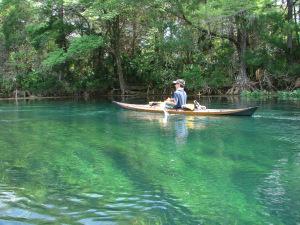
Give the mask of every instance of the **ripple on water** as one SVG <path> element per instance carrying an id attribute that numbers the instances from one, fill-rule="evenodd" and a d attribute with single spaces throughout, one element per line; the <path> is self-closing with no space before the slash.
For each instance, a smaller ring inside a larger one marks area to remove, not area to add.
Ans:
<path id="1" fill-rule="evenodd" d="M 1 119 L 0 122 L 7 123 L 17 123 L 23 121 L 29 121 L 26 119 Z"/>
<path id="2" fill-rule="evenodd" d="M 1 212 L 0 219 L 0 225 L 1 223 L 1 219 L 4 219 L 4 224 L 19 224 L 17 223 L 23 224 L 27 224 L 26 222 L 24 223 L 18 222 L 18 220 L 24 220 L 29 222 L 27 223 L 31 223 L 31 221 L 36 221 L 51 222 L 55 221 L 55 218 L 51 216 L 35 212 L 27 207 L 31 205 L 31 201 L 28 198 L 24 197 L 18 197 L 14 191 L 10 191 L 4 186 L 0 186 L 0 208 Z"/>
<path id="3" fill-rule="evenodd" d="M 52 216 L 54 217 L 43 217 L 43 215 L 32 214 L 32 218 L 28 212 L 28 216 L 32 219 L 40 219 L 44 218 L 47 221 L 54 220 L 62 215 L 68 216 L 72 221 L 76 221 L 84 224 L 97 223 L 101 222 L 101 224 L 112 223 L 123 221 L 129 221 L 142 215 L 149 217 L 151 215 L 165 213 L 172 217 L 171 215 L 178 216 L 178 214 L 188 220 L 193 220 L 189 210 L 182 206 L 178 199 L 172 197 L 158 192 L 146 191 L 133 195 L 130 193 L 84 193 L 80 195 L 65 195 L 60 197 L 55 194 L 51 199 L 47 198 L 49 202 L 42 205 L 54 212 L 56 211 L 60 213 Z M 71 206 L 66 208 L 61 207 L 65 204 Z M 155 217 L 151 221 L 155 221 Z M 34 212 L 34 207 L 31 208 Z"/>
<path id="4" fill-rule="evenodd" d="M 267 213 L 270 215 L 275 213 L 276 214 L 289 217 L 290 211 L 289 204 L 291 200 L 288 196 L 286 187 L 287 183 L 285 177 L 286 170 L 286 166 L 289 160 L 284 158 L 279 160 L 278 160 L 271 172 L 266 176 L 262 182 L 257 188 L 258 197 L 257 198 L 265 208 Z M 294 210 L 296 209 L 291 209 Z"/>
<path id="5" fill-rule="evenodd" d="M 103 197 L 103 195 L 102 194 L 94 193 L 83 193 L 82 195 L 85 197 L 95 199 L 99 199 Z"/>
<path id="6" fill-rule="evenodd" d="M 300 121 L 300 117 L 298 116 L 282 116 L 266 115 L 255 115 L 252 117 L 257 118 L 268 119 L 283 120 L 299 121 Z"/>
<path id="7" fill-rule="evenodd" d="M 0 225 L 3 225 L 1 224 L 6 225 L 30 225 L 32 224 L 18 221 L 12 221 L 4 220 L 0 219 Z"/>
<path id="8" fill-rule="evenodd" d="M 75 115 L 82 116 L 92 116 L 102 114 L 106 114 L 111 113 L 109 111 L 105 111 L 101 110 L 103 111 L 90 111 L 82 113 L 78 113 Z"/>
<path id="9" fill-rule="evenodd" d="M 31 211 L 33 210 L 28 210 L 16 207 L 11 207 L 10 209 L 2 210 L 1 215 L 2 218 L 9 218 L 9 220 L 13 220 L 22 219 L 28 220 L 29 223 L 32 220 L 37 220 L 45 222 L 52 222 L 56 220 L 55 218 L 48 215 L 38 213 Z"/>

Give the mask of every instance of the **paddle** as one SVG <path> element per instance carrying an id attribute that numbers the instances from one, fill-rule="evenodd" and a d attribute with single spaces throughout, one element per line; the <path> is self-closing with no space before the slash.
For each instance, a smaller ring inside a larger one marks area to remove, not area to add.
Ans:
<path id="1" fill-rule="evenodd" d="M 166 103 L 164 101 L 161 105 L 162 108 L 164 112 L 165 118 L 166 120 L 169 115 L 168 111 L 167 113 Z"/>
<path id="2" fill-rule="evenodd" d="M 151 101 L 150 103 L 149 101 L 149 106 L 157 106 L 162 104 L 165 102 L 157 101 Z"/>

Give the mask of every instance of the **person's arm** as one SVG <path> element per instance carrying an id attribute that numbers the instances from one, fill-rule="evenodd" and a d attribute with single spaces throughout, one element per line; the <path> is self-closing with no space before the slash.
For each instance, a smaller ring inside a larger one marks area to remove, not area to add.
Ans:
<path id="1" fill-rule="evenodd" d="M 174 98 L 168 98 L 164 101 L 167 102 L 174 102 L 175 101 Z"/>
<path id="2" fill-rule="evenodd" d="M 173 93 L 172 98 L 169 98 L 165 100 L 165 103 L 169 105 L 170 106 L 171 106 L 175 107 L 177 103 L 176 97 L 176 93 Z"/>
<path id="3" fill-rule="evenodd" d="M 167 105 L 171 106 L 175 106 L 176 105 L 175 102 L 173 98 L 168 98 L 164 101 Z"/>
<path id="4" fill-rule="evenodd" d="M 171 98 L 168 97 L 165 101 L 167 103 L 171 104 L 175 104 L 175 100 L 174 97 L 175 93 L 173 93 Z"/>

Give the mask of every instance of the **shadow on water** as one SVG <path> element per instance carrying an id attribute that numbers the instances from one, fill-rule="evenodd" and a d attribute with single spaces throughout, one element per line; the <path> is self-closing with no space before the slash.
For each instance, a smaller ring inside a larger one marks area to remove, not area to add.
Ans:
<path id="1" fill-rule="evenodd" d="M 193 215 L 191 211 L 180 203 L 180 200 L 164 191 L 163 187 L 155 183 L 155 181 L 142 171 L 135 169 L 132 161 L 126 154 L 122 153 L 122 149 L 118 149 L 114 147 L 115 148 L 107 148 L 105 154 L 113 160 L 114 166 L 118 168 L 124 175 L 130 179 L 135 187 L 140 190 L 149 192 L 154 196 L 158 195 L 160 200 L 153 204 L 160 208 L 158 214 L 163 214 L 165 217 L 165 221 L 162 221 L 163 224 L 201 224 L 201 219 L 197 216 Z M 144 163 L 142 162 L 133 162 L 136 163 Z M 154 211 L 153 213 L 158 213 Z"/>

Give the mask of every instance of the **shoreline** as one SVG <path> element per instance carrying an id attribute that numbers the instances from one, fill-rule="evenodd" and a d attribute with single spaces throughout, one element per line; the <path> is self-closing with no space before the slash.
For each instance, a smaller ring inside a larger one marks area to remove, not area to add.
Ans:
<path id="1" fill-rule="evenodd" d="M 4 98 L 0 97 L 0 101 L 3 100 L 16 100 L 14 101 L 23 100 L 32 100 L 47 99 L 59 99 L 68 98 L 72 98 L 74 97 L 64 96 L 57 97 L 53 97 L 47 96 L 49 97 L 24 97 L 12 98 L 14 97 Z"/>
<path id="2" fill-rule="evenodd" d="M 115 97 L 122 97 L 120 98 L 129 97 L 135 98 L 150 97 L 166 97 L 170 95 L 166 94 L 151 94 L 147 95 L 143 94 L 129 94 L 125 95 L 117 94 L 111 95 L 113 94 L 101 94 L 99 95 L 95 95 L 86 97 L 84 96 L 78 96 L 72 95 L 74 96 L 42 96 L 20 97 L 17 98 L 13 97 L 0 97 L 0 101 L 8 100 L 12 100 L 16 101 L 21 100 L 34 100 L 53 99 L 91 99 Z M 261 92 L 250 92 L 247 94 L 227 94 L 213 95 L 191 94 L 188 96 L 196 98 L 209 97 L 216 97 L 237 98 L 256 98 L 271 97 L 269 98 L 281 97 L 300 98 L 295 96 L 290 96 L 288 95 L 293 93 L 293 91 L 283 91 L 284 95 L 279 94 L 282 91 L 274 92 L 268 92 L 264 93 L 263 91 Z"/>
<path id="3" fill-rule="evenodd" d="M 83 96 L 58 96 L 54 97 L 50 96 L 43 96 L 41 97 L 18 97 L 17 99 L 13 97 L 0 97 L 0 100 L 29 100 L 48 99 L 52 99 L 77 98 L 86 98 Z M 147 97 L 168 96 L 170 95 L 164 94 L 159 95 L 161 94 L 142 95 L 144 94 L 138 95 L 123 95 L 118 94 L 114 95 L 100 95 L 89 97 L 87 98 L 90 99 L 94 99 L 98 97 Z M 226 94 L 220 95 L 202 95 L 192 94 L 188 96 L 199 97 L 241 97 L 241 95 L 224 95 Z"/>

